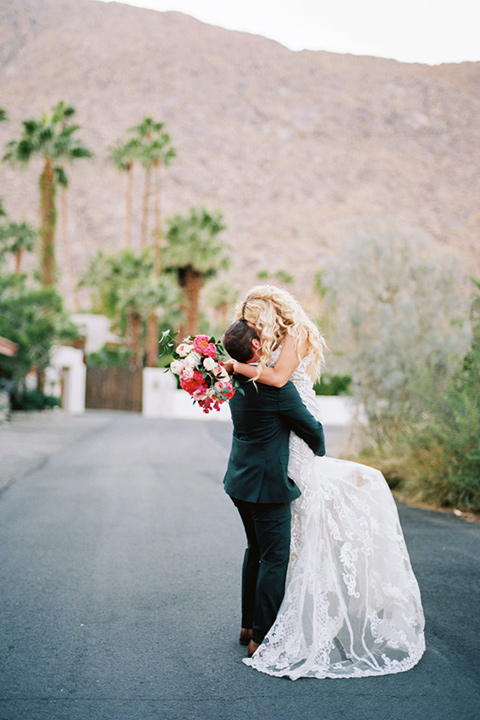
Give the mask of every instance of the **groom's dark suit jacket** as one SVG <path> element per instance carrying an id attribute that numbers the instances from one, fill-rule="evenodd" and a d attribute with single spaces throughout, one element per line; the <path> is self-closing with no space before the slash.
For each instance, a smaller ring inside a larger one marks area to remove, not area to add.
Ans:
<path id="1" fill-rule="evenodd" d="M 225 491 L 233 498 L 254 503 L 289 503 L 301 494 L 294 481 L 288 478 L 289 440 L 290 430 L 294 432 L 305 441 L 316 455 L 325 455 L 325 442 L 322 424 L 315 419 L 304 405 L 293 383 L 289 382 L 280 388 L 252 382 L 241 376 L 236 376 L 243 393 L 237 390 L 229 402 L 234 429 L 231 451 L 224 480 Z"/>

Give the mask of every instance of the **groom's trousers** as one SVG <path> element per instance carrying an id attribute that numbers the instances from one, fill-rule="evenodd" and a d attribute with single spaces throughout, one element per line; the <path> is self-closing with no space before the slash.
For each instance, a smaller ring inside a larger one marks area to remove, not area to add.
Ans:
<path id="1" fill-rule="evenodd" d="M 232 498 L 240 514 L 245 530 L 248 544 L 245 552 L 242 573 L 242 628 L 253 628 L 253 641 L 260 644 L 274 622 L 284 596 L 286 575 L 289 559 L 291 512 L 290 503 L 257 504 Z"/>

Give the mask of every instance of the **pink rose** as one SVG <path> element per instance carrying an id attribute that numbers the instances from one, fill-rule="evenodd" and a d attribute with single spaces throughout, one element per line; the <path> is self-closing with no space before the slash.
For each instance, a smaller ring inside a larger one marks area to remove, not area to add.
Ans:
<path id="1" fill-rule="evenodd" d="M 185 364 L 183 367 L 182 372 L 180 373 L 182 378 L 187 379 L 192 379 L 194 376 L 194 368 L 189 364 Z"/>
<path id="2" fill-rule="evenodd" d="M 198 389 L 193 392 L 192 397 L 194 400 L 198 401 L 203 400 L 207 395 L 207 390 L 209 389 L 204 386 L 200 386 Z"/>

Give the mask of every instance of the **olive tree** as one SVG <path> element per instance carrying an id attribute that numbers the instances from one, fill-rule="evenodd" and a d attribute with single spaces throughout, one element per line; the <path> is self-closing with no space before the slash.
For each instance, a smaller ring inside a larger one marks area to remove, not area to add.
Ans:
<path id="1" fill-rule="evenodd" d="M 334 352 L 340 353 L 339 369 L 353 376 L 355 399 L 362 405 L 368 421 L 371 438 L 379 442 L 386 439 L 406 422 L 413 422 L 422 412 L 425 398 L 443 392 L 469 345 L 467 284 L 458 260 L 446 251 L 435 250 L 433 244 L 418 231 L 402 228 L 378 217 L 351 225 L 349 236 L 336 259 L 326 271 L 326 280 L 329 290 L 325 298 L 333 314 L 330 345 Z"/>

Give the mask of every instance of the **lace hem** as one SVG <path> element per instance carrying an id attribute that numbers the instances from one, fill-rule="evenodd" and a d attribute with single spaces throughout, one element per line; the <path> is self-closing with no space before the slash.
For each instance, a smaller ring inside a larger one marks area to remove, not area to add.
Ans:
<path id="1" fill-rule="evenodd" d="M 319 679 L 338 679 L 359 678 L 394 674 L 407 671 L 416 666 L 425 652 L 425 635 L 421 633 L 417 644 L 411 650 L 409 656 L 400 661 L 386 661 L 383 667 L 363 669 L 343 667 L 339 665 L 311 667 L 307 671 L 302 668 L 302 663 L 297 668 L 289 664 L 287 667 L 275 666 L 270 667 L 256 657 L 259 649 L 252 658 L 245 658 L 241 661 L 246 665 L 271 676 L 280 677 L 287 677 L 292 680 L 296 680 L 302 677 L 307 677 Z"/>

